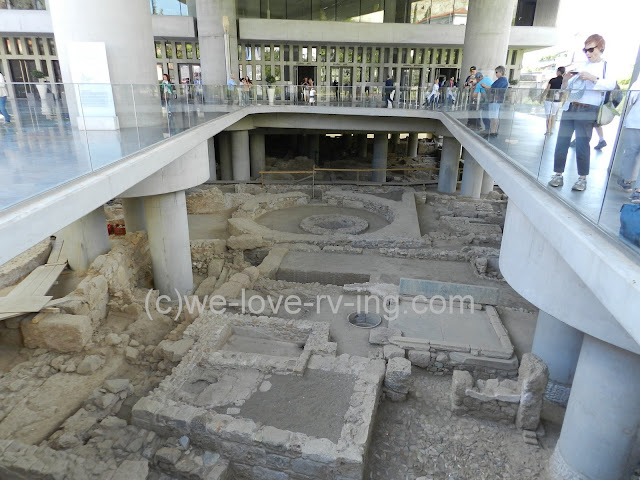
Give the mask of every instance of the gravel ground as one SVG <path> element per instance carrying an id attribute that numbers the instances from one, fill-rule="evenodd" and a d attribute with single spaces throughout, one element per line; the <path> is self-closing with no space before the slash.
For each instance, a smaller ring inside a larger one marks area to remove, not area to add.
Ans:
<path id="1" fill-rule="evenodd" d="M 475 418 L 452 416 L 449 405 L 451 376 L 433 376 L 414 366 L 412 374 L 414 384 L 407 401 L 403 403 L 382 402 L 378 410 L 369 452 L 369 471 L 364 478 L 374 480 L 413 480 L 423 476 L 427 480 L 464 480 L 499 479 L 510 480 L 545 479 L 544 470 L 555 445 L 559 431 L 552 429 L 541 440 L 541 448 L 525 444 L 521 432 L 513 426 L 506 426 Z"/>

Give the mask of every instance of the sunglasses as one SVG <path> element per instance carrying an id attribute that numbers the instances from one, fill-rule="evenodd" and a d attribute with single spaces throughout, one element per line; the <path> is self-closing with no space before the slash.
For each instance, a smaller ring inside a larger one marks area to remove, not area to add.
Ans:
<path id="1" fill-rule="evenodd" d="M 583 48 L 583 52 L 586 53 L 593 53 L 594 51 L 597 47 L 592 47 L 590 48 Z"/>

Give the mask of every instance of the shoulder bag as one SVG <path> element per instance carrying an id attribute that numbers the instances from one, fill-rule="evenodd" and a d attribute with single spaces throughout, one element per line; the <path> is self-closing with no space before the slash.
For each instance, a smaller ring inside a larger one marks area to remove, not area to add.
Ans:
<path id="1" fill-rule="evenodd" d="M 612 95 L 612 91 L 607 91 L 604 96 L 604 102 L 599 108 L 596 123 L 599 125 L 607 125 L 611 123 L 615 117 L 620 114 L 616 109 L 616 107 L 620 102 L 615 103 L 614 98 L 618 98 L 616 95 Z M 606 60 L 604 64 L 603 75 L 604 79 L 606 75 Z M 616 81 L 615 90 L 619 90 L 619 87 Z"/>

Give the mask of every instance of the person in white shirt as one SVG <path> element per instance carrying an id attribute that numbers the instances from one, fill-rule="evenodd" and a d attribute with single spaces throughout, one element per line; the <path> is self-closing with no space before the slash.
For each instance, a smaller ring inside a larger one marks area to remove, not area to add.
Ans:
<path id="1" fill-rule="evenodd" d="M 6 103 L 8 95 L 8 91 L 5 80 L 4 76 L 0 72 L 0 113 L 4 118 L 6 124 L 10 123 L 10 117 L 6 109 Z"/>
<path id="2" fill-rule="evenodd" d="M 577 191 L 584 191 L 587 186 L 587 177 L 590 167 L 590 151 L 589 144 L 597 118 L 599 106 L 603 103 L 605 91 L 615 89 L 616 80 L 611 76 L 606 74 L 606 63 L 601 56 L 605 48 L 605 41 L 602 36 L 595 34 L 586 38 L 584 50 L 588 61 L 580 71 L 568 67 L 568 72 L 564 74 L 562 88 L 569 90 L 569 97 L 563 108 L 564 111 L 560 123 L 554 157 L 554 174 L 548 185 L 554 187 L 559 187 L 563 185 L 563 173 L 565 168 L 570 141 L 574 131 L 576 139 L 576 158 L 579 177 L 571 189 Z"/>
<path id="3" fill-rule="evenodd" d="M 621 136 L 622 140 L 622 147 L 621 145 L 622 156 L 621 177 L 617 183 L 627 192 L 633 192 L 630 198 L 632 203 L 640 203 L 640 179 L 638 179 L 638 175 L 640 167 L 640 79 L 634 82 L 629 91 L 627 113 L 624 122 L 624 129 Z"/>

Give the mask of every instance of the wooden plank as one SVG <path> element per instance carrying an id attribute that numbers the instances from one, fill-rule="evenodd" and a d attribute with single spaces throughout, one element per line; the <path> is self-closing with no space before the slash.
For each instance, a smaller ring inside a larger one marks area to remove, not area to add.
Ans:
<path id="1" fill-rule="evenodd" d="M 15 296 L 13 297 L 0 297 L 0 313 L 29 313 L 38 312 L 54 297 L 50 296 Z"/>
<path id="2" fill-rule="evenodd" d="M 47 292 L 55 282 L 60 274 L 65 269 L 65 264 L 61 265 L 42 265 L 33 270 L 20 284 L 7 295 L 12 297 L 16 296 L 45 295 Z"/>
<path id="3" fill-rule="evenodd" d="M 47 261 L 47 264 L 56 263 L 60 262 L 60 257 L 64 241 L 64 240 L 60 238 L 56 238 L 53 245 L 50 255 Z"/>
<path id="4" fill-rule="evenodd" d="M 49 312 L 41 312 L 37 314 L 31 319 L 31 323 L 37 323 L 47 316 Z"/>

